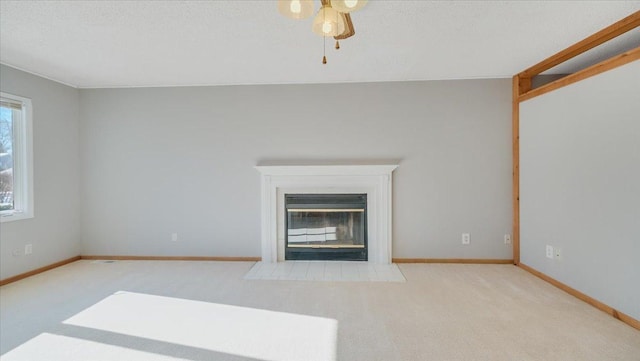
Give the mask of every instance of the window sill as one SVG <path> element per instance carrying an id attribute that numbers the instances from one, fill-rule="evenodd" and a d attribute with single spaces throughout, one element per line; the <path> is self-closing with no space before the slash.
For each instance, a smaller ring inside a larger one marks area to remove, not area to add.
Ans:
<path id="1" fill-rule="evenodd" d="M 32 213 L 15 212 L 9 212 L 5 213 L 1 213 L 0 216 L 0 223 L 4 223 L 21 220 L 29 219 L 34 217 Z"/>

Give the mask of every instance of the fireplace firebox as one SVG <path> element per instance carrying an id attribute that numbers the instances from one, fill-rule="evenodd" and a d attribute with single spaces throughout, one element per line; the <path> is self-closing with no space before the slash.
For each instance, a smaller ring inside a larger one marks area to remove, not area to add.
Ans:
<path id="1" fill-rule="evenodd" d="M 342 260 L 367 261 L 367 194 L 285 194 L 285 260 Z"/>

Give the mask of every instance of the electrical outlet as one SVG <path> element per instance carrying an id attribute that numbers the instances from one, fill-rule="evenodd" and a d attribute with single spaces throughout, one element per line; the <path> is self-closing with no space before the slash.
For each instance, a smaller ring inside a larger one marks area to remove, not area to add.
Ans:
<path id="1" fill-rule="evenodd" d="M 470 244 L 470 234 L 468 233 L 463 233 L 462 236 L 462 244 L 466 245 Z"/>
<path id="2" fill-rule="evenodd" d="M 546 248 L 546 257 L 550 259 L 553 259 L 554 257 L 554 249 L 551 245 L 547 245 Z"/>
<path id="3" fill-rule="evenodd" d="M 23 255 L 22 254 L 20 249 L 15 249 L 12 251 L 12 255 L 15 257 Z"/>
<path id="4" fill-rule="evenodd" d="M 176 233 L 172 233 L 171 236 L 171 241 L 175 242 L 178 241 L 178 234 Z"/>
<path id="5" fill-rule="evenodd" d="M 504 244 L 508 245 L 512 243 L 511 236 L 510 234 L 505 234 L 504 239 Z"/>
<path id="6" fill-rule="evenodd" d="M 25 255 L 29 255 L 33 253 L 33 249 L 32 244 L 26 244 L 25 247 L 24 253 Z"/>
<path id="7" fill-rule="evenodd" d="M 562 249 L 560 248 L 554 248 L 554 256 L 556 260 L 562 260 Z"/>

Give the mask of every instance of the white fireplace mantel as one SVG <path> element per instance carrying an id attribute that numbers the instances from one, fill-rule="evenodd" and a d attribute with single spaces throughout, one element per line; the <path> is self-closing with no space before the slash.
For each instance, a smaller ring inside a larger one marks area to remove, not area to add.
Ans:
<path id="1" fill-rule="evenodd" d="M 261 173 L 261 193 L 262 197 L 261 216 L 262 262 L 272 262 L 284 261 L 284 195 L 294 193 L 367 193 L 368 255 L 369 263 L 390 264 L 392 257 L 392 173 L 399 165 L 332 165 L 314 166 L 258 166 L 254 167 Z"/>

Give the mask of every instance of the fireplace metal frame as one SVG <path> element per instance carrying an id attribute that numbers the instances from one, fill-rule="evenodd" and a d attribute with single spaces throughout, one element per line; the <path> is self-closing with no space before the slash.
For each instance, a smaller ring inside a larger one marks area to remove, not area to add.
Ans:
<path id="1" fill-rule="evenodd" d="M 325 193 L 319 194 L 313 194 L 305 193 L 303 194 L 285 194 L 284 220 L 285 224 L 285 260 L 330 260 L 353 261 L 368 261 L 368 253 L 367 194 L 349 193 L 330 194 Z M 364 246 L 348 246 L 344 245 L 332 247 L 304 246 L 289 246 L 288 236 L 288 212 L 295 209 L 298 210 L 321 211 L 328 210 L 338 212 L 363 211 L 363 239 Z M 332 201 L 329 203 L 322 202 Z"/>

